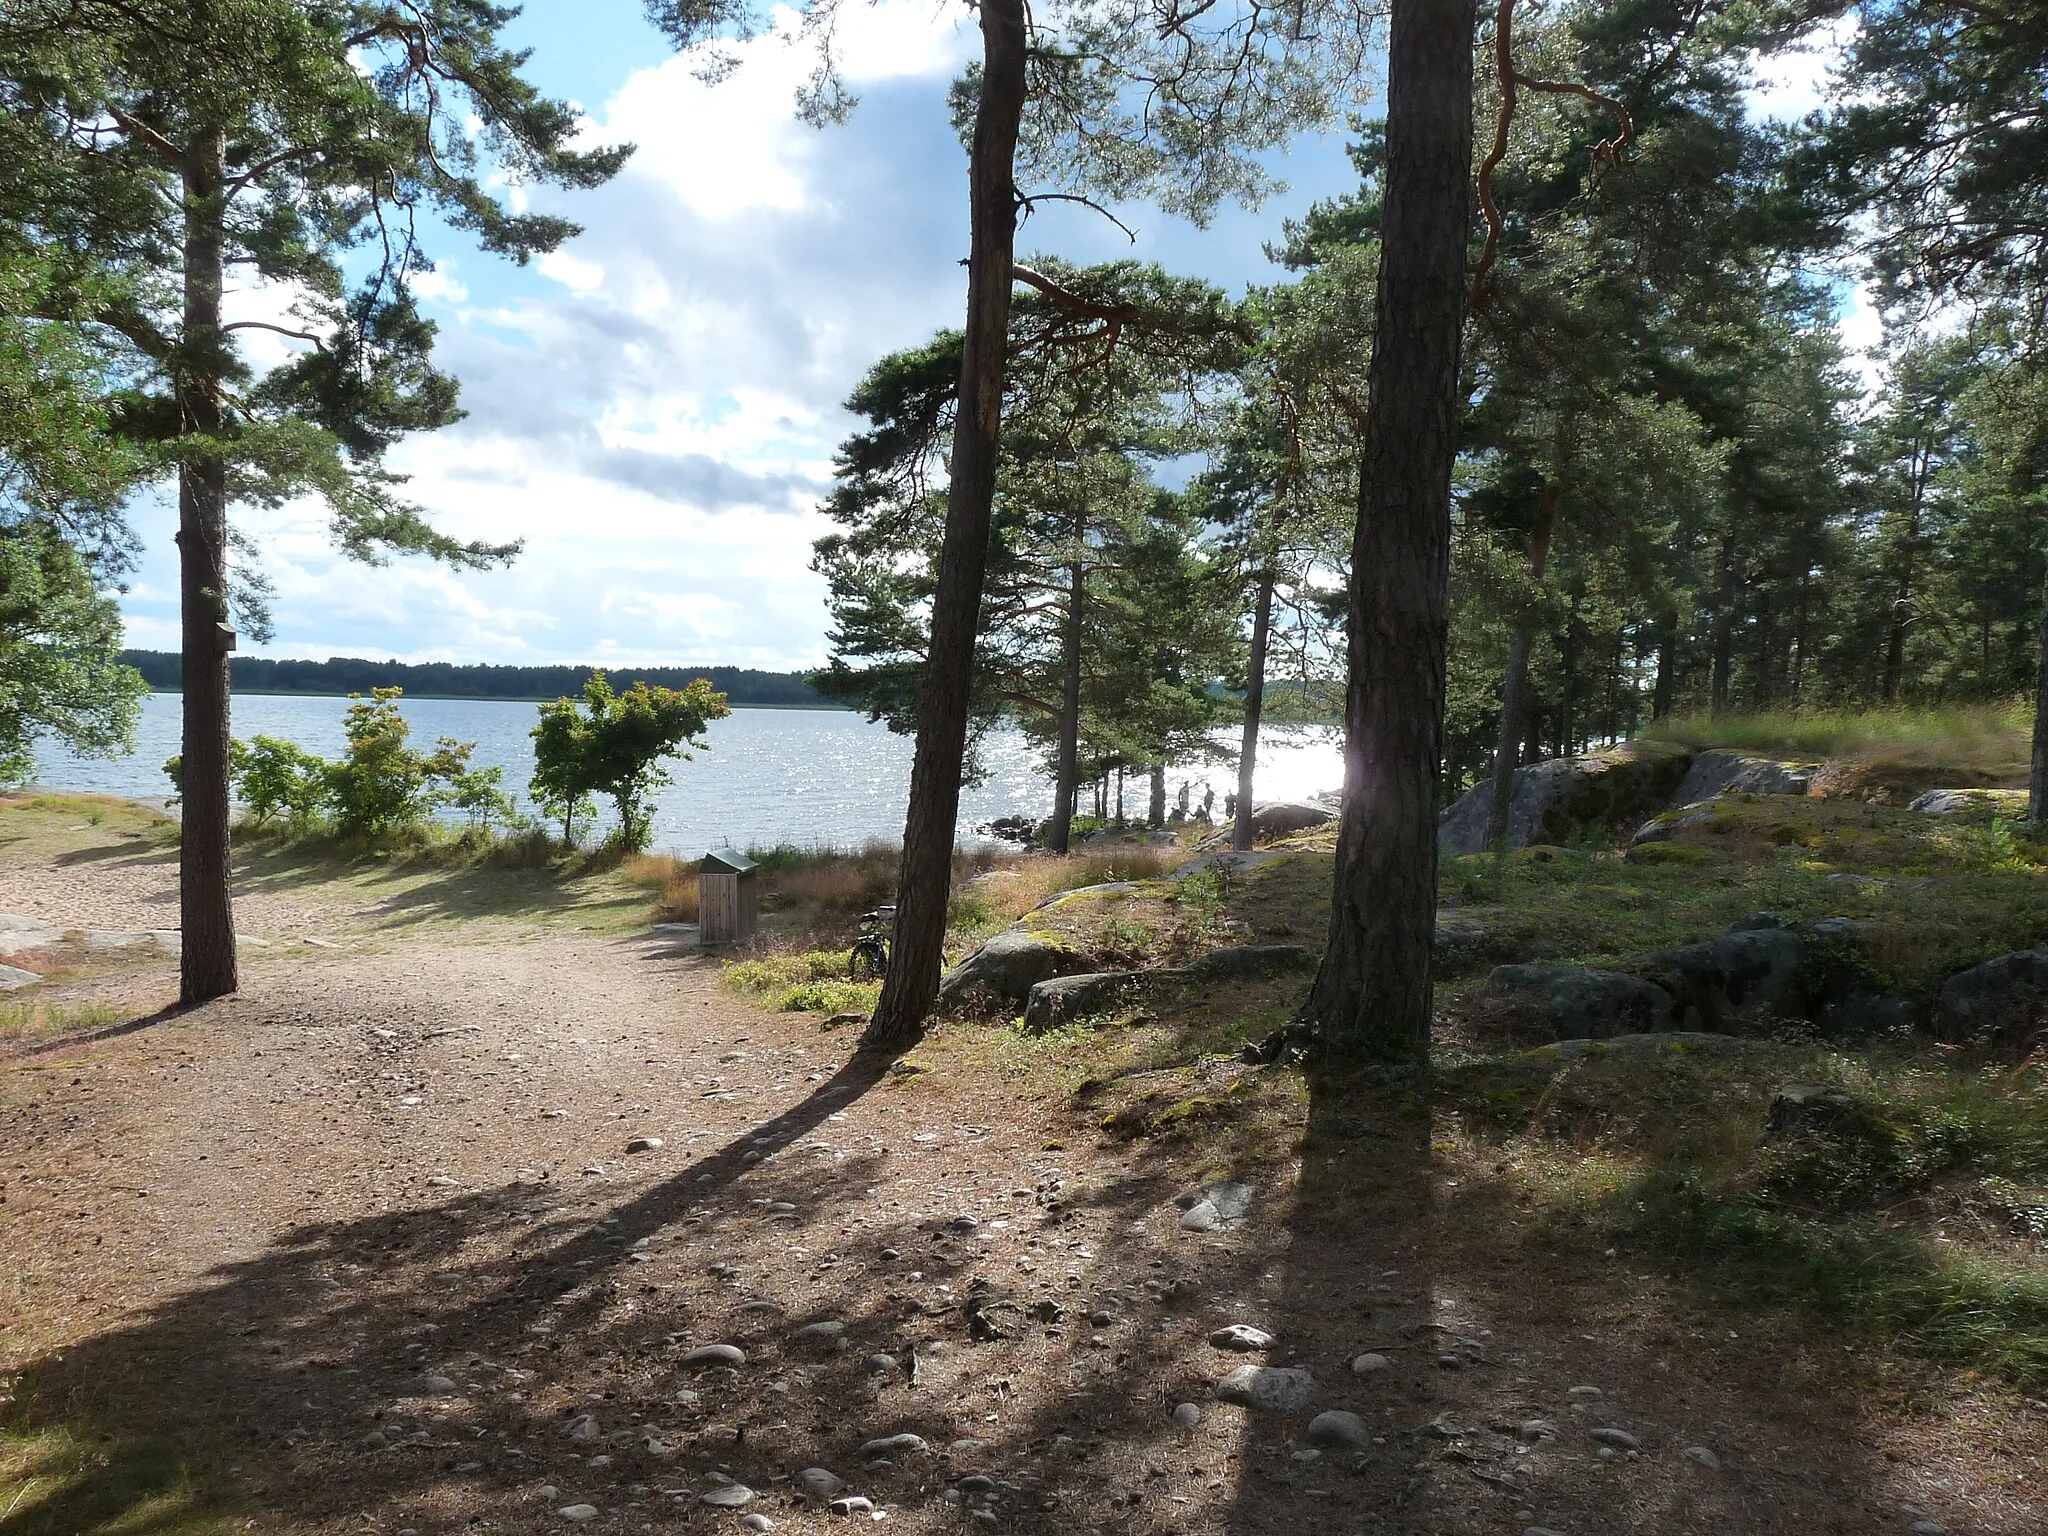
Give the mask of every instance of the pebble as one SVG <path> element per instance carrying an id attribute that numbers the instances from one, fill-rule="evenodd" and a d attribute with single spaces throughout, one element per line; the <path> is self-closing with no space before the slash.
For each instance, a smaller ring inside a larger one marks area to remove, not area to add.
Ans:
<path id="1" fill-rule="evenodd" d="M 1305 1369 L 1246 1365 L 1237 1369 L 1216 1384 L 1215 1393 L 1219 1400 L 1262 1411 L 1288 1413 L 1305 1406 L 1315 1393 L 1316 1383 L 1311 1373 Z"/>
<path id="2" fill-rule="evenodd" d="M 1230 1324 L 1208 1334 L 1208 1343 L 1216 1348 L 1239 1352 L 1263 1352 L 1269 1350 L 1275 1341 L 1272 1335 L 1256 1327 L 1244 1324 Z"/>
<path id="3" fill-rule="evenodd" d="M 1383 1354 L 1369 1352 L 1360 1354 L 1352 1360 L 1350 1368 L 1354 1373 L 1364 1375 L 1384 1371 L 1390 1368 L 1391 1360 Z"/>
<path id="4" fill-rule="evenodd" d="M 560 1489 L 552 1485 L 545 1485 L 539 1491 L 539 1497 L 546 1502 L 552 1503 L 561 1497 Z"/>
<path id="5" fill-rule="evenodd" d="M 600 1470 L 612 1465 L 614 1458 L 608 1454 L 600 1454 L 591 1457 L 587 1463 L 587 1467 L 592 1470 Z"/>
<path id="6" fill-rule="evenodd" d="M 371 1430 L 363 1436 L 359 1443 L 362 1448 L 369 1450 L 381 1449 L 386 1447 L 388 1442 L 384 1434 L 377 1430 Z"/>
<path id="7" fill-rule="evenodd" d="M 743 1484 L 734 1483 L 714 1488 L 700 1496 L 700 1503 L 710 1507 L 736 1509 L 752 1501 L 755 1496 L 753 1491 Z"/>
<path id="8" fill-rule="evenodd" d="M 456 1393 L 459 1389 L 457 1383 L 452 1379 L 444 1375 L 428 1375 L 421 1380 L 424 1392 L 430 1395 L 447 1395 Z"/>
<path id="9" fill-rule="evenodd" d="M 1171 1412 L 1171 1419 L 1175 1426 L 1184 1431 L 1191 1431 L 1200 1423 L 1201 1410 L 1198 1404 L 1191 1402 L 1184 1402 L 1177 1405 Z"/>
<path id="10" fill-rule="evenodd" d="M 1639 1442 L 1636 1437 L 1624 1430 L 1612 1427 L 1604 1427 L 1591 1430 L 1591 1438 L 1600 1444 L 1617 1450 L 1632 1451 L 1639 1448 Z"/>
<path id="11" fill-rule="evenodd" d="M 841 1494 L 846 1486 L 845 1481 L 828 1469 L 821 1467 L 808 1467 L 795 1474 L 793 1481 L 797 1488 L 807 1497 L 820 1502 L 830 1501 Z"/>
<path id="12" fill-rule="evenodd" d="M 582 1442 L 592 1442 L 598 1439 L 601 1432 L 600 1426 L 594 1416 L 586 1413 L 572 1417 L 564 1427 L 564 1434 L 573 1441 Z"/>
<path id="13" fill-rule="evenodd" d="M 844 1332 L 844 1323 L 832 1320 L 825 1320 L 806 1325 L 796 1330 L 791 1336 L 792 1343 L 829 1343 L 838 1340 Z"/>
<path id="14" fill-rule="evenodd" d="M 658 1150 L 664 1146 L 664 1141 L 661 1137 L 643 1136 L 631 1139 L 626 1145 L 625 1151 L 629 1154 L 640 1154 Z"/>
<path id="15" fill-rule="evenodd" d="M 847 1515 L 870 1513 L 875 1509 L 871 1500 L 863 1496 L 856 1495 L 833 1500 L 828 1507 L 834 1514 Z"/>
<path id="16" fill-rule="evenodd" d="M 1362 1419 L 1356 1414 L 1341 1410 L 1328 1410 L 1319 1414 L 1309 1423 L 1303 1437 L 1310 1446 L 1361 1452 L 1369 1449 L 1371 1437 Z"/>
<path id="17" fill-rule="evenodd" d="M 1533 1444 L 1556 1435 L 1556 1427 L 1549 1421 L 1538 1418 L 1522 1422 L 1518 1429 L 1518 1436 L 1523 1442 Z"/>
<path id="18" fill-rule="evenodd" d="M 978 1230 L 980 1224 L 979 1219 L 970 1214 L 963 1214 L 954 1218 L 949 1224 L 951 1230 L 962 1233 L 970 1233 Z"/>
<path id="19" fill-rule="evenodd" d="M 426 1181 L 429 1186 L 438 1187 L 456 1187 L 459 1181 L 451 1176 L 441 1175 L 430 1176 Z"/>
<path id="20" fill-rule="evenodd" d="M 1107 1328 L 1113 1326 L 1116 1320 L 1115 1314 L 1106 1310 L 1099 1310 L 1091 1314 L 1090 1319 L 1091 1326 L 1098 1328 Z"/>
<path id="21" fill-rule="evenodd" d="M 969 1495 L 991 1493 L 997 1488 L 994 1480 L 986 1475 L 974 1474 L 960 1479 L 955 1485 L 960 1492 Z"/>
<path id="22" fill-rule="evenodd" d="M 1524 1529 L 1521 1536 L 1562 1536 L 1559 1532 L 1543 1527 L 1530 1526 Z"/>
<path id="23" fill-rule="evenodd" d="M 596 1507 L 586 1503 L 578 1503 L 560 1507 L 556 1512 L 566 1519 L 579 1523 L 595 1518 L 599 1512 Z"/>
<path id="24" fill-rule="evenodd" d="M 893 1248 L 883 1248 L 878 1256 L 883 1262 L 892 1262 L 901 1258 L 901 1253 Z"/>
<path id="25" fill-rule="evenodd" d="M 1460 1370 L 1464 1368 L 1465 1362 L 1463 1358 L 1453 1353 L 1444 1353 L 1436 1356 L 1436 1364 L 1441 1368 L 1447 1370 Z"/>
<path id="26" fill-rule="evenodd" d="M 1909 1528 L 1912 1536 L 1950 1536 L 1947 1528 L 1937 1521 L 1930 1519 L 1921 1519 L 1914 1522 Z"/>
<path id="27" fill-rule="evenodd" d="M 744 1529 L 757 1532 L 767 1532 L 776 1529 L 776 1523 L 765 1514 L 753 1513 L 743 1517 L 740 1523 Z"/>
<path id="28" fill-rule="evenodd" d="M 1711 1472 L 1720 1470 L 1721 1464 L 1717 1455 L 1712 1449 L 1704 1446 L 1693 1446 L 1685 1449 L 1683 1453 L 1686 1457 Z"/>
<path id="29" fill-rule="evenodd" d="M 1582 1385 L 1569 1388 L 1568 1395 L 1573 1401 L 1584 1402 L 1596 1401 L 1602 1399 L 1605 1395 L 1601 1388 L 1590 1386 Z"/>
<path id="30" fill-rule="evenodd" d="M 863 1461 L 900 1454 L 921 1452 L 927 1449 L 927 1442 L 919 1435 L 906 1432 L 890 1436 L 875 1438 L 864 1443 L 857 1453 Z"/>
<path id="31" fill-rule="evenodd" d="M 872 1373 L 893 1373 L 901 1368 L 897 1358 L 885 1353 L 876 1353 L 867 1358 L 867 1368 Z"/>
<path id="32" fill-rule="evenodd" d="M 680 1357 L 678 1364 L 684 1368 L 696 1368 L 708 1366 L 744 1366 L 747 1358 L 743 1350 L 731 1344 L 713 1344 L 693 1348 Z"/>

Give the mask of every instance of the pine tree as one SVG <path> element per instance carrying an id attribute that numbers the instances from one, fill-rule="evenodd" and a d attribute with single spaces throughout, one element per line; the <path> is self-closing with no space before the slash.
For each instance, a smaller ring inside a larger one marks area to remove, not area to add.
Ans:
<path id="1" fill-rule="evenodd" d="M 431 210 L 490 249 L 522 261 L 575 233 L 564 219 L 510 210 L 486 185 L 491 174 L 578 187 L 598 184 L 616 172 L 627 150 L 573 151 L 576 115 L 534 91 L 497 35 L 515 12 L 472 0 L 340 0 L 311 6 L 287 0 L 18 0 L 0 21 L 0 76 L 9 138 L 0 159 L 0 204 L 34 210 L 27 229 L 52 259 L 108 268 L 123 280 L 80 318 L 123 342 L 134 381 L 113 426 L 178 476 L 186 795 L 181 846 L 182 1000 L 194 1004 L 236 987 L 228 847 L 229 655 L 238 581 L 229 506 L 317 495 L 329 506 L 336 544 L 361 560 L 399 549 L 476 567 L 508 560 L 517 545 L 458 541 L 434 530 L 381 461 L 394 440 L 456 420 L 456 385 L 431 365 L 432 326 L 415 309 L 410 280 L 430 266 L 416 239 L 416 218 Z M 295 324 L 227 318 L 222 305 L 230 271 L 295 291 Z M 241 353 L 237 332 L 278 331 L 305 349 L 259 378 Z"/>

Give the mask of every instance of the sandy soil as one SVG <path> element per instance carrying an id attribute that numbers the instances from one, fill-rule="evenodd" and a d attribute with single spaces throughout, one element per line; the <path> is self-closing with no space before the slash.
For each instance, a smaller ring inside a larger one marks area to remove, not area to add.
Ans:
<path id="1" fill-rule="evenodd" d="M 107 1460 L 0 1520 L 8 1534 L 99 1529 L 122 1446 L 169 1442 L 188 1468 L 187 1513 L 228 1512 L 266 1532 L 556 1531 L 583 1521 L 599 1532 L 839 1528 L 851 1517 L 806 1504 L 793 1474 L 827 1467 L 896 1531 L 1006 1528 L 1050 1532 L 1902 1532 L 1927 1519 L 1958 1533 L 2043 1531 L 2043 1417 L 2002 1391 L 1872 1357 L 1819 1329 L 1727 1310 L 1631 1256 L 1557 1257 L 1522 1229 L 1510 1185 L 1446 1179 L 1422 1119 L 1365 1101 L 1323 1114 L 1293 1161 L 1236 1171 L 1258 1194 L 1242 1229 L 1184 1232 L 1175 1200 L 1205 1172 L 1200 1149 L 1165 1152 L 1105 1140 L 1082 1108 L 978 1068 L 968 1030 L 945 1031 L 904 1071 L 850 1061 L 814 1017 L 757 1013 L 717 985 L 714 964 L 660 934 L 611 938 L 490 923 L 396 935 L 350 927 L 361 901 L 284 888 L 244 900 L 251 931 L 335 935 L 339 950 L 287 945 L 250 955 L 240 996 L 177 1015 L 165 961 L 92 983 L 135 1027 L 0 1062 L 0 1358 L 13 1426 L 106 1437 Z M 46 869 L 0 868 L 0 907 L 81 925 L 164 927 L 173 869 L 109 836 L 104 856 Z M 1259 1361 L 1311 1371 L 1315 1397 L 1295 1413 L 1250 1412 L 1215 1399 L 1217 1380 Z M 1305 1443 L 1319 1409 L 1359 1415 L 1363 1453 Z M 1233 1355 L 1206 1341 L 1229 1322 L 1270 1330 L 1268 1353 Z M 734 1509 L 702 1503 L 725 1477 L 755 1495 Z M 864 1458 L 864 1443 L 903 1432 L 923 1444 Z M 691 1360 L 709 1344 L 738 1345 L 739 1367 Z M 1593 1429 L 1621 1429 L 1636 1445 L 1602 1452 Z"/>

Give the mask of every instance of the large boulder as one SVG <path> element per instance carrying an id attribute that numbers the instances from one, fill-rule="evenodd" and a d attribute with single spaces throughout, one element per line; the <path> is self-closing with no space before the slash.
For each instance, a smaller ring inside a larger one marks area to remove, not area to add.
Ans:
<path id="1" fill-rule="evenodd" d="M 1723 749 L 1703 751 L 1693 759 L 1670 802 L 1676 806 L 1688 806 L 1724 794 L 1807 795 L 1816 770 L 1811 767 L 1784 763 Z"/>
<path id="2" fill-rule="evenodd" d="M 1934 1032 L 1943 1042 L 2009 1052 L 2034 1048 L 2048 1032 L 2048 947 L 2007 953 L 1951 976 L 1940 991 L 1933 1017 Z"/>
<path id="3" fill-rule="evenodd" d="M 1508 820 L 1508 845 L 1512 848 L 1568 841 L 1583 830 L 1635 824 L 1669 802 L 1693 758 L 1683 749 L 1660 743 L 1640 743 L 1614 751 L 1538 763 L 1516 770 Z M 1439 855 L 1454 856 L 1485 851 L 1493 785 L 1490 780 L 1481 782 L 1447 809 L 1438 820 Z"/>
<path id="4" fill-rule="evenodd" d="M 1024 1010 L 1023 1027 L 1027 1033 L 1037 1033 L 1057 1027 L 1061 1023 L 1134 1001 L 1153 986 L 1185 977 L 1185 972 L 1174 970 L 1074 974 L 1042 981 L 1030 987 Z"/>
<path id="5" fill-rule="evenodd" d="M 950 1004 L 978 991 L 1011 1003 L 1023 1003 L 1036 983 L 1080 970 L 1086 963 L 1085 958 L 1063 943 L 1057 935 L 1013 927 L 996 934 L 945 975 L 940 986 L 940 1001 Z"/>
<path id="6" fill-rule="evenodd" d="M 1678 1013 L 1674 997 L 1660 985 L 1626 973 L 1544 964 L 1520 964 L 1498 966 L 1488 976 L 1487 989 L 1496 995 L 1519 998 L 1533 1004 L 1560 1039 L 1607 1038 L 1675 1029 Z"/>
<path id="7" fill-rule="evenodd" d="M 1336 813 L 1321 805 L 1298 803 L 1276 803 L 1256 807 L 1251 820 L 1251 828 L 1255 839 L 1272 839 L 1336 821 Z"/>
<path id="8" fill-rule="evenodd" d="M 1806 946 L 1797 935 L 1779 926 L 1740 926 L 1717 938 L 1644 956 L 1636 965 L 1643 976 L 1659 985 L 1676 1000 L 1684 1029 L 1726 1031 L 1776 1018 L 1806 1016 L 1801 973 Z"/>

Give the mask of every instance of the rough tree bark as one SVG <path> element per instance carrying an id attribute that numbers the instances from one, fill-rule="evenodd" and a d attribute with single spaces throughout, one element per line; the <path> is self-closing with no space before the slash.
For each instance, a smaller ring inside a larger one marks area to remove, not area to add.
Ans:
<path id="1" fill-rule="evenodd" d="M 1389 46 L 1382 246 L 1359 508 L 1350 575 L 1344 805 L 1337 851 L 1329 942 L 1304 1013 L 1327 1055 L 1426 1061 L 1432 1008 L 1432 956 L 1436 890 L 1436 797 L 1441 770 L 1450 528 L 1450 486 L 1460 409 L 1458 370 L 1466 295 L 1465 252 L 1473 215 L 1472 140 L 1473 0 L 1393 0 Z"/>
<path id="2" fill-rule="evenodd" d="M 1163 762 L 1150 765 L 1149 773 L 1149 794 L 1147 820 L 1148 827 L 1156 830 L 1164 827 L 1166 820 L 1166 798 L 1165 771 Z"/>
<path id="3" fill-rule="evenodd" d="M 1515 771 L 1519 764 L 1527 707 L 1528 668 L 1533 645 L 1536 614 L 1532 591 L 1541 587 L 1563 492 L 1562 483 L 1554 478 L 1547 482 L 1541 497 L 1537 524 L 1532 533 L 1526 568 L 1533 598 L 1517 614 L 1508 654 L 1497 743 L 1487 837 L 1488 845 L 1500 850 L 1506 845 Z"/>
<path id="4" fill-rule="evenodd" d="M 1026 38 L 1023 0 L 981 0 L 984 65 L 969 162 L 971 232 L 965 336 L 945 527 L 932 612 L 929 655 L 921 692 L 891 959 L 877 1010 L 861 1041 L 862 1050 L 897 1053 L 917 1043 L 936 995 L 941 964 L 978 623 L 990 530 L 1011 302 L 1016 219 L 1015 152 L 1025 97 Z"/>
<path id="5" fill-rule="evenodd" d="M 1265 672 L 1275 580 L 1275 572 L 1269 566 L 1259 573 L 1250 643 L 1232 847 L 1237 851 L 1247 851 L 1253 847 L 1253 794 L 1257 749 L 1262 715 Z"/>
<path id="6" fill-rule="evenodd" d="M 181 1001 L 188 1006 L 236 991 L 238 982 L 230 881 L 230 709 L 228 632 L 226 477 L 221 458 L 189 453 L 180 469 L 178 546 L 180 551 L 182 680 L 182 822 L 180 848 Z M 219 435 L 224 422 L 221 398 L 221 305 L 224 282 L 223 139 L 215 133 L 194 136 L 182 174 L 185 207 L 183 353 L 178 363 L 177 399 L 187 433 L 202 442 Z"/>
<path id="7" fill-rule="evenodd" d="M 1657 649 L 1657 669 L 1652 698 L 1652 720 L 1661 720 L 1671 713 L 1675 699 L 1678 638 L 1678 620 L 1675 611 L 1666 615 L 1660 624 Z"/>
<path id="8" fill-rule="evenodd" d="M 2037 670 L 2036 718 L 2033 731 L 2029 805 L 2029 820 L 2038 825 L 2048 822 L 2048 575 L 2044 576 Z"/>
<path id="9" fill-rule="evenodd" d="M 1083 610 L 1085 595 L 1085 566 L 1078 560 L 1069 568 L 1070 586 L 1063 641 L 1061 709 L 1056 774 L 1056 798 L 1047 845 L 1051 852 L 1062 854 L 1069 852 L 1072 820 L 1078 788 L 1078 742 L 1080 705 Z"/>

